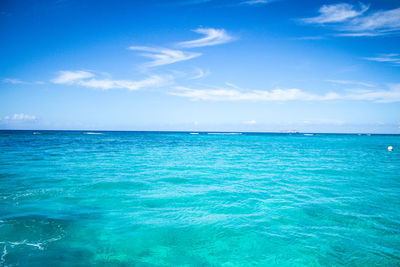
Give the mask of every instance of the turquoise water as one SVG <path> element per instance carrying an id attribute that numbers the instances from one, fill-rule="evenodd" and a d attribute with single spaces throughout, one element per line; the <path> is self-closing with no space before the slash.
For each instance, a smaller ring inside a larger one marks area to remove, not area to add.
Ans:
<path id="1" fill-rule="evenodd" d="M 88 134 L 84 132 L 64 132 L 0 131 L 0 266 L 49 266 L 290 266 L 400 266 L 400 135 L 347 135 L 257 134 L 221 135 L 177 133 L 105 132 L 101 134 Z M 387 149 L 388 144 L 395 148 L 391 153 Z"/>

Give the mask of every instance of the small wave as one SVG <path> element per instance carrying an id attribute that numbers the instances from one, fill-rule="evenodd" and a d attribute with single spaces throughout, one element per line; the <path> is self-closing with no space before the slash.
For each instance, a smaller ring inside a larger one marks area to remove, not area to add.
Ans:
<path id="1" fill-rule="evenodd" d="M 30 246 L 36 247 L 36 248 L 40 250 L 44 250 L 44 249 L 41 243 L 25 243 L 25 245 Z"/>
<path id="2" fill-rule="evenodd" d="M 304 136 L 314 136 L 314 134 L 304 134 Z"/>
<path id="3" fill-rule="evenodd" d="M 94 132 L 86 132 L 83 134 L 92 135 L 101 135 L 104 133 Z"/>
<path id="4" fill-rule="evenodd" d="M 38 132 L 33 132 L 33 135 L 40 135 L 42 133 Z"/>
<path id="5" fill-rule="evenodd" d="M 188 134 L 194 135 L 198 135 L 199 133 L 192 132 L 194 133 L 190 133 Z"/>
<path id="6" fill-rule="evenodd" d="M 206 134 L 213 135 L 240 135 L 243 133 L 208 133 Z"/>
<path id="7" fill-rule="evenodd" d="M 45 246 L 49 243 L 57 241 L 61 239 L 61 236 L 57 237 L 54 237 L 49 239 L 42 242 L 38 242 L 34 243 L 33 242 L 29 242 L 26 240 L 25 240 L 18 242 L 7 241 L 5 242 L 0 242 L 0 243 L 4 244 L 5 248 L 4 249 L 7 253 L 6 247 L 7 243 L 11 248 L 22 245 L 34 247 L 40 250 L 44 250 Z M 3 253 L 4 255 L 4 252 Z"/>
<path id="8" fill-rule="evenodd" d="M 44 249 L 42 245 L 42 243 L 29 243 L 25 240 L 24 240 L 20 242 L 8 242 L 11 247 L 13 247 L 21 245 L 32 246 L 38 248 L 39 250 L 43 250 Z"/>
<path id="9" fill-rule="evenodd" d="M 7 250 L 7 246 L 5 244 L 3 250 L 0 260 L 0 261 L 3 265 L 5 262 L 5 256 L 6 256 L 8 252 Z"/>

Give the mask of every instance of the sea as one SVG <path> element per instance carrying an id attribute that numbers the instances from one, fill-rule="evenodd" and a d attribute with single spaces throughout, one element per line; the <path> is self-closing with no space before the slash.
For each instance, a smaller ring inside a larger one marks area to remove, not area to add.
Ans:
<path id="1" fill-rule="evenodd" d="M 52 131 L 0 131 L 0 266 L 400 266 L 400 135 L 269 133 L 172 132 Z"/>

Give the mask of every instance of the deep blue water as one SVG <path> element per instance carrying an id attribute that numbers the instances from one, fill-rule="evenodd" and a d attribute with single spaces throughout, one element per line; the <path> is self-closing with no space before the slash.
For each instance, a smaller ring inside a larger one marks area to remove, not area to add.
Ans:
<path id="1" fill-rule="evenodd" d="M 124 132 L 103 132 L 99 134 L 84 132 L 61 132 L 0 131 L 0 265 L 13 266 L 258 266 L 400 266 L 400 135 L 347 135 L 259 134 L 221 135 L 178 133 Z M 395 148 L 391 153 L 387 149 L 389 144 Z"/>

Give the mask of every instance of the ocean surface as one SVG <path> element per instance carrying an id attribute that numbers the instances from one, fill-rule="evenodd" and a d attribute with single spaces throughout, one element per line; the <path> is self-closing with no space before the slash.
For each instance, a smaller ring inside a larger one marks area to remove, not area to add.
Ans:
<path id="1" fill-rule="evenodd" d="M 268 134 L 208 134 L 137 132 L 0 131 L 0 266 L 400 266 L 400 135 Z M 390 145 L 395 149 L 391 152 L 386 148 Z"/>

